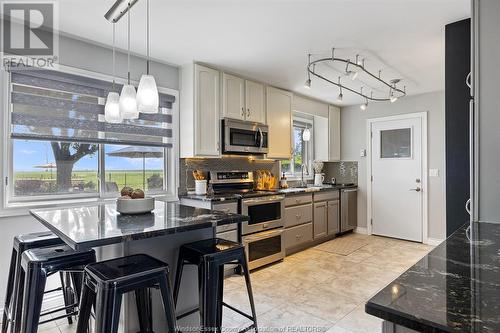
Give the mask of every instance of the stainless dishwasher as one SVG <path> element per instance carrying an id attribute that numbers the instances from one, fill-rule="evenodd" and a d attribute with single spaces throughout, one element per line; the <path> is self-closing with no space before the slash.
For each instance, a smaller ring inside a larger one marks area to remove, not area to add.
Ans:
<path id="1" fill-rule="evenodd" d="M 357 188 L 347 188 L 340 190 L 340 233 L 353 230 L 357 227 Z"/>

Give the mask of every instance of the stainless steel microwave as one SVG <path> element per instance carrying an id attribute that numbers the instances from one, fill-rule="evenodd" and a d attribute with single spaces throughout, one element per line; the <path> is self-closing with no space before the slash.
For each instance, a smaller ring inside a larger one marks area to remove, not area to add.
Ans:
<path id="1" fill-rule="evenodd" d="M 226 118 L 222 120 L 222 142 L 223 154 L 264 154 L 268 153 L 268 126 L 258 123 L 228 119 Z"/>

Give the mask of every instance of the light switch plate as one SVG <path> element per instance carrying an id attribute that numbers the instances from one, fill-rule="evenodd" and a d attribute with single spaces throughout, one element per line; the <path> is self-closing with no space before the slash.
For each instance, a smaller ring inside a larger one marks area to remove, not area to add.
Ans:
<path id="1" fill-rule="evenodd" d="M 360 157 L 366 157 L 366 150 L 365 149 L 361 149 L 360 152 Z"/>
<path id="2" fill-rule="evenodd" d="M 429 177 L 439 177 L 439 169 L 429 169 Z"/>

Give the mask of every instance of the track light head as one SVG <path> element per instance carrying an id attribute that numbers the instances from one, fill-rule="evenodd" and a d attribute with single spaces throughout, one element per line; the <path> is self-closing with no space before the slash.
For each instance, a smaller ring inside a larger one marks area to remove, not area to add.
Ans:
<path id="1" fill-rule="evenodd" d="M 344 93 L 340 92 L 337 98 L 338 103 L 339 102 L 342 102 L 343 100 L 343 94 Z"/>
<path id="2" fill-rule="evenodd" d="M 304 88 L 309 89 L 311 88 L 311 79 L 309 78 L 305 81 Z"/>
<path id="3" fill-rule="evenodd" d="M 390 97 L 390 102 L 393 103 L 397 101 L 398 99 L 398 97 L 397 97 L 393 95 L 393 96 Z"/>
<path id="4" fill-rule="evenodd" d="M 368 101 L 365 102 L 365 103 L 360 106 L 360 109 L 364 111 L 367 110 L 368 106 Z"/>

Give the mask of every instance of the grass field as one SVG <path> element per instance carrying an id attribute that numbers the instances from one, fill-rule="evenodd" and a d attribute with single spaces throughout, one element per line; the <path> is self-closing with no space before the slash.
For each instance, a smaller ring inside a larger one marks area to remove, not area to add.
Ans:
<path id="1" fill-rule="evenodd" d="M 143 173 L 139 170 L 113 170 L 111 171 L 106 171 L 106 177 L 105 175 L 106 182 L 116 183 L 119 190 L 125 186 L 129 186 L 133 188 L 143 188 Z M 55 183 L 56 175 L 56 169 L 52 173 L 49 169 L 48 171 L 22 171 L 14 173 L 14 180 L 41 180 L 49 182 L 54 181 Z M 96 171 L 74 171 L 72 174 L 73 183 L 82 183 L 87 184 L 94 183 L 97 189 L 98 176 Z M 159 176 L 163 178 L 163 170 L 147 170 L 145 173 L 146 191 L 148 188 L 148 178 L 150 178 L 154 175 Z"/>

